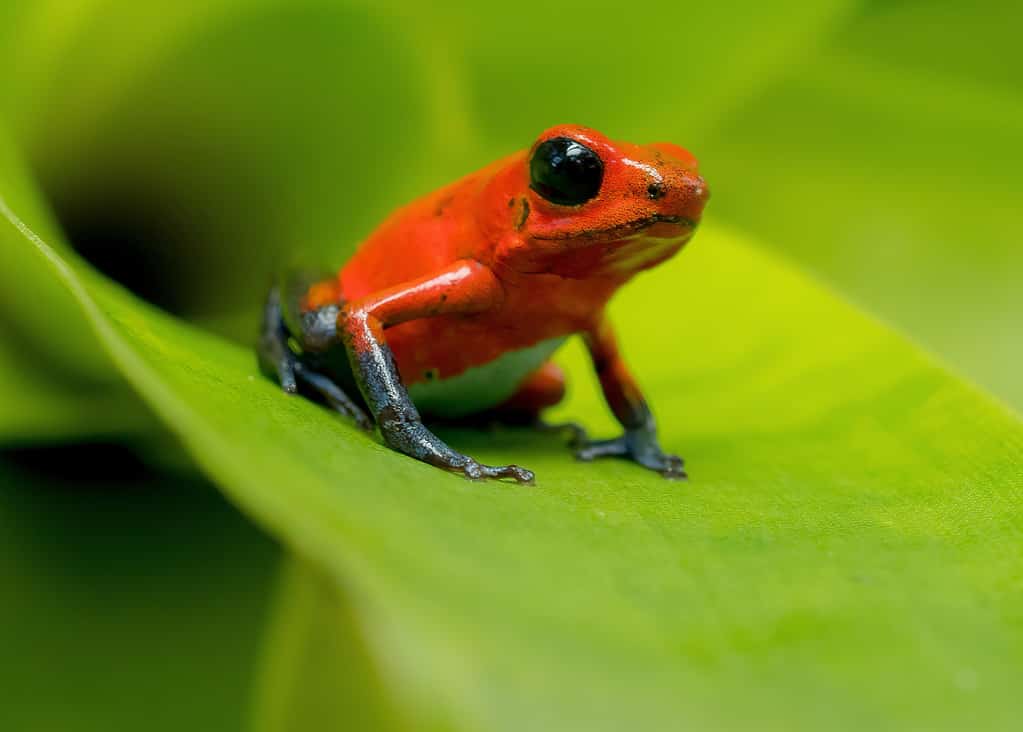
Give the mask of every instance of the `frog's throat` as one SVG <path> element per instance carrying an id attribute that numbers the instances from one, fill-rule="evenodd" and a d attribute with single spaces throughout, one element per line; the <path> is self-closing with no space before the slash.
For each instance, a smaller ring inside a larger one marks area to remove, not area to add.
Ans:
<path id="1" fill-rule="evenodd" d="M 442 380 L 421 381 L 408 385 L 408 392 L 417 408 L 426 416 L 446 418 L 456 418 L 484 411 L 502 403 L 512 396 L 528 375 L 541 366 L 565 341 L 566 337 L 555 337 L 522 349 L 507 352 L 490 362 L 470 368 L 454 376 Z"/>

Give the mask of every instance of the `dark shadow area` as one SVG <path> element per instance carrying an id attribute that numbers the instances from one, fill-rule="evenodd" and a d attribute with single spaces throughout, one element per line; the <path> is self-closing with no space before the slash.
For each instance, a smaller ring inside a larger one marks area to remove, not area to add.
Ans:
<path id="1" fill-rule="evenodd" d="M 225 501 L 214 487 L 195 474 L 162 472 L 149 466 L 130 447 L 112 443 L 0 451 L 0 641 L 5 663 L 0 664 L 0 686 L 5 692 L 0 711 L 0 729 L 111 730 L 241 729 L 246 721 L 280 549 Z"/>
<path id="2" fill-rule="evenodd" d="M 58 446 L 32 446 L 0 451 L 0 459 L 7 463 L 15 475 L 21 474 L 33 481 L 41 481 L 48 490 L 56 492 L 92 490 L 107 493 L 136 493 L 146 489 L 148 479 L 155 477 L 154 472 L 130 446 L 117 443 L 78 443 Z"/>
<path id="3" fill-rule="evenodd" d="M 183 314 L 189 312 L 190 300 L 188 290 L 182 286 L 194 274 L 186 242 L 189 236 L 187 221 L 195 212 L 176 211 L 174 206 L 156 196 L 143 196 L 140 190 L 125 186 L 123 190 L 94 195 L 92 200 L 64 200 L 59 196 L 51 199 L 54 211 L 71 246 L 98 270 L 110 278 L 120 283 L 145 300 L 172 313 Z"/>

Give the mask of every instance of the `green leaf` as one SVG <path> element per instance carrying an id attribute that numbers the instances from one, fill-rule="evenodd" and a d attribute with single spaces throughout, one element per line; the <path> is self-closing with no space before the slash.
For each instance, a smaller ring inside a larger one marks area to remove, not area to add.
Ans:
<path id="1" fill-rule="evenodd" d="M 487 460 L 519 460 L 540 472 L 540 489 L 473 485 L 395 455 L 311 404 L 282 396 L 255 371 L 253 354 L 137 301 L 67 251 L 49 207 L 95 260 L 110 229 L 129 228 L 134 244 L 113 249 L 172 282 L 151 299 L 240 340 L 251 338 L 258 299 L 271 266 L 297 253 L 333 266 L 393 204 L 522 144 L 542 126 L 568 119 L 605 126 L 615 136 L 673 138 L 701 154 L 715 191 L 713 211 L 767 235 L 764 243 L 794 253 L 1008 393 L 1015 385 L 1018 268 L 1010 235 L 1020 227 L 1012 156 L 1018 137 L 1017 63 L 1004 61 L 1013 15 L 986 24 L 951 4 L 871 4 L 852 16 L 842 1 L 807 8 L 684 6 L 602 14 L 592 3 L 499 5 L 480 17 L 402 3 L 210 2 L 200 10 L 89 0 L 12 4 L 1 11 L 3 109 L 48 196 L 37 195 L 10 149 L 0 145 L 0 178 L 7 216 L 0 224 L 0 305 L 12 333 L 0 355 L 0 388 L 18 394 L 0 409 L 0 429 L 30 437 L 130 428 L 104 399 L 126 403 L 125 379 L 239 506 L 303 557 L 286 579 L 255 712 L 261 729 L 351 727 L 461 729 L 745 727 L 1011 727 L 1021 711 L 1013 681 L 1023 656 L 1019 500 L 1022 429 L 1017 418 L 949 376 L 911 347 L 770 257 L 736 231 L 711 225 L 679 261 L 638 281 L 615 306 L 628 353 L 657 408 L 667 444 L 689 457 L 693 482 L 671 486 L 624 464 L 576 465 L 561 447 L 524 432 L 446 432 L 453 443 Z M 612 430 L 579 348 L 565 354 L 576 389 L 559 414 Z M 940 157 L 957 139 L 970 141 L 970 156 Z M 950 30 L 918 35 L 922 23 Z"/>
<path id="2" fill-rule="evenodd" d="M 527 432 L 448 432 L 451 443 L 485 460 L 516 460 L 538 471 L 539 488 L 471 483 L 399 456 L 307 401 L 286 397 L 257 373 L 253 354 L 145 305 L 80 264 L 72 266 L 5 209 L 3 243 L 45 263 L 76 298 L 115 365 L 233 501 L 292 549 L 315 562 L 350 594 L 353 614 L 389 692 L 401 706 L 465 729 L 730 727 L 1005 727 L 1021 711 L 1012 671 L 1023 659 L 1023 601 L 1013 589 L 1023 570 L 1019 514 L 1023 428 L 1015 418 L 934 366 L 915 349 L 724 228 L 709 226 L 685 255 L 636 282 L 615 305 L 627 351 L 658 409 L 666 446 L 689 457 L 691 483 L 670 484 L 623 463 L 575 464 L 561 446 Z M 590 386 L 576 391 L 564 411 L 598 424 L 604 410 Z M 586 383 L 585 369 L 572 364 L 574 383 Z"/>
<path id="3" fill-rule="evenodd" d="M 38 440 L 82 439 L 129 435 L 154 430 L 150 414 L 126 386 L 89 331 L 81 310 L 66 288 L 56 281 L 44 263 L 27 258 L 14 247 L 0 247 L 0 269 L 4 286 L 0 288 L 0 390 L 5 396 L 0 402 L 0 444 L 23 444 Z M 7 203 L 17 208 L 31 225 L 51 238 L 58 230 L 47 208 L 32 186 L 23 184 L 28 175 L 11 145 L 0 129 L 0 174 Z"/>
<path id="4" fill-rule="evenodd" d="M 344 588 L 323 572 L 307 562 L 292 560 L 283 571 L 262 665 L 262 674 L 256 689 L 253 721 L 256 732 L 300 731 L 334 726 L 360 730 L 449 729 L 448 725 L 430 722 L 420 714 L 413 720 L 403 714 L 401 704 L 393 697 L 367 644 L 362 625 Z"/>

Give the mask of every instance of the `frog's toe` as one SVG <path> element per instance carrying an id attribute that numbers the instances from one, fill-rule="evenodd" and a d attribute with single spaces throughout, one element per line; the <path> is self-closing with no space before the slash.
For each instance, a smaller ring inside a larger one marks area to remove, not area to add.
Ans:
<path id="1" fill-rule="evenodd" d="M 282 391 L 288 394 L 296 394 L 298 390 L 297 382 L 294 371 L 286 360 L 282 360 L 277 369 L 278 381 Z"/>
<path id="2" fill-rule="evenodd" d="M 264 371 L 270 375 L 276 377 L 277 382 L 283 392 L 289 394 L 294 394 L 298 393 L 298 386 L 296 372 L 296 367 L 297 363 L 294 357 L 289 354 L 277 355 L 274 358 L 264 365 Z"/>
<path id="3" fill-rule="evenodd" d="M 512 465 L 492 467 L 486 466 L 488 472 L 490 477 L 499 479 L 510 478 L 514 480 L 519 484 L 532 486 L 535 485 L 535 476 L 534 472 L 525 468 L 512 464 Z"/>
<path id="4" fill-rule="evenodd" d="M 678 456 L 664 453 L 651 441 L 644 439 L 636 439 L 640 436 L 627 434 L 617 438 L 589 442 L 576 451 L 576 458 L 583 461 L 590 461 L 605 457 L 615 457 L 628 459 L 671 480 L 683 480 L 688 477 L 684 469 L 684 461 Z"/>
<path id="5" fill-rule="evenodd" d="M 460 469 L 464 476 L 472 480 L 493 479 L 505 479 L 510 478 L 523 485 L 535 485 L 535 474 L 531 471 L 516 465 L 496 466 L 483 465 L 470 458 Z"/>
<path id="6" fill-rule="evenodd" d="M 688 476 L 684 469 L 684 461 L 679 456 L 666 454 L 661 454 L 645 460 L 637 458 L 637 462 L 671 480 L 685 480 Z"/>
<path id="7" fill-rule="evenodd" d="M 667 454 L 655 449 L 629 451 L 627 456 L 633 461 L 642 466 L 659 474 L 668 480 L 684 480 L 688 477 L 684 469 L 684 461 L 678 455 Z"/>
<path id="8" fill-rule="evenodd" d="M 298 389 L 296 374 L 297 359 L 272 335 L 264 338 L 260 346 L 259 357 L 259 363 L 261 370 L 269 376 L 274 377 L 282 390 L 289 394 L 296 394 Z"/>

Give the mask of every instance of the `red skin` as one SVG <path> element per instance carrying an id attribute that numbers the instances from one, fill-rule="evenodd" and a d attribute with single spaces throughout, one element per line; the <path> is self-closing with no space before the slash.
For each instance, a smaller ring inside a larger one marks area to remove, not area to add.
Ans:
<path id="1" fill-rule="evenodd" d="M 310 352 L 343 342 L 355 381 L 387 445 L 405 454 L 471 478 L 508 478 L 531 484 L 533 473 L 517 465 L 486 466 L 452 449 L 426 428 L 405 387 L 427 380 L 445 380 L 536 344 L 576 333 L 583 334 L 608 404 L 626 431 L 617 439 L 580 442 L 579 459 L 622 456 L 672 479 L 685 477 L 680 458 L 661 451 L 652 414 L 620 354 L 604 309 L 611 295 L 633 275 L 676 254 L 692 236 L 708 194 L 692 154 L 672 144 L 639 145 L 615 142 L 588 128 L 566 125 L 544 131 L 531 150 L 514 154 L 395 212 L 370 236 L 334 279 L 315 284 L 303 294 L 302 348 Z M 268 299 L 260 354 L 265 369 L 275 370 L 285 391 L 295 391 L 299 380 L 318 391 L 332 407 L 368 427 L 366 415 L 339 387 L 289 351 L 281 328 L 279 297 L 275 290 Z M 565 392 L 561 371 L 548 362 L 524 377 L 508 372 L 521 383 L 494 384 L 494 395 L 515 392 L 498 410 L 521 419 L 559 401 Z M 580 205 L 556 204 L 531 189 L 530 161 L 537 163 L 538 186 L 558 200 L 583 200 L 579 191 L 552 172 L 550 152 L 570 142 L 602 175 Z M 469 412 L 482 407 L 484 401 L 462 404 Z"/>
<path id="2" fill-rule="evenodd" d="M 626 425 L 631 403 L 641 398 L 618 355 L 610 327 L 603 324 L 604 306 L 616 290 L 636 273 L 670 258 L 690 239 L 708 194 L 692 154 L 670 143 L 642 146 L 612 141 L 594 130 L 566 124 L 546 131 L 537 142 L 564 135 L 582 141 L 599 153 L 604 165 L 604 180 L 598 196 L 577 207 L 551 203 L 530 189 L 527 161 L 530 151 L 521 151 L 395 211 L 366 241 L 338 273 L 336 290 L 329 282 L 314 287 L 306 298 L 309 308 L 329 301 L 346 301 L 338 326 L 348 331 L 353 347 L 362 351 L 360 332 L 385 339 L 393 352 L 405 385 L 422 381 L 431 369 L 441 380 L 546 339 L 584 332 L 600 376 L 613 372 L 616 381 L 604 384 L 610 406 Z M 655 198 L 649 189 L 654 175 L 662 178 L 664 195 Z M 680 222 L 658 222 L 657 217 L 682 217 Z"/>

